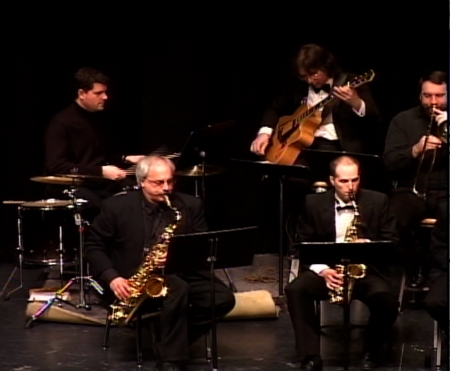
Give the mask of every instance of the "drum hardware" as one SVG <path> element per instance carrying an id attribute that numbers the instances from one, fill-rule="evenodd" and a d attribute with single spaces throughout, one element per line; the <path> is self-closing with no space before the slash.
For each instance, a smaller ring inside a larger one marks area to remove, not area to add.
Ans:
<path id="1" fill-rule="evenodd" d="M 69 289 L 80 277 L 75 277 L 70 280 L 67 284 L 57 291 L 56 291 L 54 296 L 52 297 L 37 310 L 27 321 L 24 328 L 29 328 L 36 319 L 40 316 L 56 302 L 60 305 L 63 303 L 80 308 L 80 305 L 75 305 L 70 302 L 63 299 L 63 295 L 65 291 Z M 88 281 L 97 291 L 101 296 L 103 293 L 103 289 L 96 281 L 89 277 L 84 277 L 84 279 Z"/>
<path id="2" fill-rule="evenodd" d="M 56 301 L 60 306 L 62 302 L 77 308 L 83 308 L 87 310 L 91 309 L 90 305 L 86 300 L 86 295 L 85 291 L 87 286 L 92 286 L 101 296 L 103 293 L 103 288 L 93 279 L 89 275 L 88 267 L 86 267 L 86 274 L 85 276 L 84 255 L 84 232 L 85 228 L 89 223 L 82 216 L 82 207 L 89 201 L 76 197 L 77 188 L 73 186 L 69 189 L 65 189 L 63 193 L 68 195 L 71 201 L 69 207 L 72 211 L 76 227 L 77 226 L 79 242 L 78 255 L 78 267 L 77 271 L 78 275 L 69 280 L 62 288 L 55 292 L 55 295 L 52 297 L 37 310 L 26 322 L 25 327 L 29 328 L 35 320 L 48 310 Z M 79 287 L 79 301 L 77 305 L 63 299 L 63 293 L 69 289 L 74 283 L 78 283 Z"/>
<path id="3" fill-rule="evenodd" d="M 225 171 L 223 167 L 215 165 L 209 165 L 205 164 L 203 159 L 202 163 L 191 167 L 176 171 L 174 175 L 179 176 L 195 177 L 195 196 L 200 198 L 200 191 L 201 191 L 203 201 L 205 198 L 205 176 L 217 175 Z M 199 184 L 200 180 L 201 182 L 200 186 Z"/>
<path id="4" fill-rule="evenodd" d="M 51 241 L 45 240 L 46 244 L 39 245 L 38 248 L 27 250 L 27 246 L 24 242 L 24 227 L 26 223 L 24 225 L 24 217 L 29 213 L 35 213 L 39 211 L 42 213 L 42 217 L 51 210 L 56 211 L 64 211 L 70 202 L 61 200 L 50 199 L 33 202 L 17 201 L 5 201 L 4 204 L 13 204 L 18 205 L 17 210 L 17 223 L 18 243 L 17 247 L 19 263 L 13 270 L 0 293 L 0 297 L 2 296 L 18 269 L 19 271 L 19 285 L 15 288 L 7 293 L 4 300 L 8 300 L 13 293 L 24 287 L 23 282 L 23 266 L 27 264 L 37 266 L 48 267 L 58 265 L 61 284 L 63 284 L 63 266 L 70 262 L 64 259 L 64 254 L 63 229 L 61 224 L 58 224 L 57 229 L 53 227 L 53 232 L 58 232 L 57 240 Z M 30 247 L 32 241 L 35 245 L 43 240 L 35 241 L 30 237 Z M 47 249 L 52 243 L 55 245 L 55 250 Z M 42 225 L 39 231 L 42 235 Z M 47 228 L 46 232 L 50 232 L 50 228 Z M 42 257 L 38 254 L 42 252 Z M 53 252 L 57 255 L 52 255 Z"/>

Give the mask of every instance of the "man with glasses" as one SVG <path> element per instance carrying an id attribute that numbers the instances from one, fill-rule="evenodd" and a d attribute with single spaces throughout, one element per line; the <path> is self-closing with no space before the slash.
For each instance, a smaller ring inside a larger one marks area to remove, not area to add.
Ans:
<path id="1" fill-rule="evenodd" d="M 318 45 L 312 44 L 307 44 L 300 49 L 294 61 L 295 76 L 279 97 L 273 101 L 263 115 L 260 129 L 257 136 L 251 144 L 251 151 L 258 155 L 264 155 L 269 144 L 272 133 L 280 117 L 292 115 L 297 108 L 304 104 L 311 107 L 327 98 L 331 93 L 337 99 L 317 113 L 321 116 L 321 121 L 314 133 L 313 144 L 307 148 L 314 149 L 362 153 L 376 153 L 378 149 L 373 139 L 377 134 L 373 132 L 379 129 L 381 120 L 379 112 L 370 92 L 368 84 L 364 84 L 354 89 L 344 85 L 356 75 L 342 72 L 333 54 Z"/>
<path id="2" fill-rule="evenodd" d="M 88 232 L 85 245 L 86 258 L 94 272 L 94 277 L 105 286 L 107 301 L 110 303 L 116 299 L 123 300 L 129 297 L 131 289 L 128 280 L 137 270 L 142 263 L 143 258 L 158 241 L 167 226 L 174 223 L 174 213 L 165 201 L 165 196 L 169 197 L 172 206 L 181 213 L 181 221 L 174 233 L 185 234 L 208 231 L 204 215 L 203 203 L 200 199 L 173 190 L 175 165 L 169 159 L 159 156 L 147 156 L 137 163 L 136 180 L 140 186 L 140 190 L 117 195 L 104 201 L 99 215 L 95 220 Z M 160 337 L 156 344 L 160 359 L 157 365 L 157 370 L 183 370 L 185 361 L 189 358 L 188 347 L 210 328 L 211 318 L 210 273 L 203 272 L 187 272 L 165 276 L 165 283 L 170 293 L 164 298 L 160 317 L 161 325 Z M 215 291 L 215 312 L 218 318 L 225 316 L 235 305 L 234 295 L 224 283 L 216 278 Z M 158 260 L 157 264 L 163 267 L 165 263 L 165 255 Z"/>

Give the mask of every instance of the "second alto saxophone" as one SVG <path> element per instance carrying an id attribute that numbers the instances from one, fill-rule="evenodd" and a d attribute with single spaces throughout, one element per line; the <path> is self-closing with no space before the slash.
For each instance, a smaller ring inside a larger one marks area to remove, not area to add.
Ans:
<path id="1" fill-rule="evenodd" d="M 366 276 L 367 266 L 363 264 L 340 264 L 335 266 L 335 270 L 340 274 L 347 277 L 347 303 L 350 303 L 354 285 L 355 279 L 360 279 Z M 349 226 L 347 227 L 344 241 L 348 243 L 354 243 L 360 238 L 358 230 L 361 224 L 359 210 L 355 199 L 355 195 L 352 191 L 350 194 L 350 199 L 353 205 L 354 211 L 354 216 Z M 341 286 L 329 292 L 330 298 L 330 303 L 337 304 L 344 304 L 344 286 Z"/>

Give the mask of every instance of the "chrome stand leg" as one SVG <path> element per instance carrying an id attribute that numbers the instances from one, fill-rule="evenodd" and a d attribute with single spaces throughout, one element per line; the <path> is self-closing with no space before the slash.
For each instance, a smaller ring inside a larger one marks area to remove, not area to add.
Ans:
<path id="1" fill-rule="evenodd" d="M 17 249 L 19 253 L 19 274 L 20 282 L 18 286 L 12 290 L 7 293 L 4 300 L 9 300 L 10 295 L 15 292 L 23 288 L 23 253 L 22 230 L 22 223 L 21 208 L 22 207 L 18 206 L 18 217 L 17 221 L 18 241 L 18 245 Z M 3 288 L 0 294 L 0 298 L 1 297 L 9 284 L 14 275 L 17 270 L 17 265 L 13 270 Z"/>

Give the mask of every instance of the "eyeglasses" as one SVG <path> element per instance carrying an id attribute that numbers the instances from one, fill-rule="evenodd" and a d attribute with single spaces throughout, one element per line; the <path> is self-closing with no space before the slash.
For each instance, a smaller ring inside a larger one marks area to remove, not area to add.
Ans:
<path id="1" fill-rule="evenodd" d="M 301 80 L 306 81 L 307 81 L 309 77 L 313 77 L 317 75 L 322 71 L 318 70 L 313 70 L 306 73 L 300 74 L 299 77 Z"/>
<path id="2" fill-rule="evenodd" d="M 145 179 L 145 181 L 157 187 L 161 187 L 165 184 L 167 183 L 168 186 L 173 186 L 176 182 L 176 180 L 175 179 L 161 180 L 155 180 Z"/>

